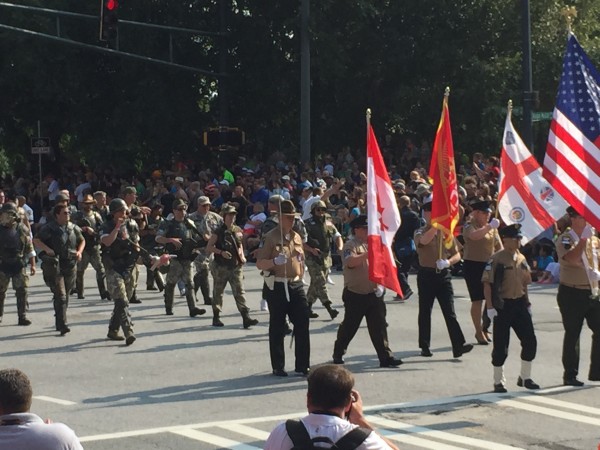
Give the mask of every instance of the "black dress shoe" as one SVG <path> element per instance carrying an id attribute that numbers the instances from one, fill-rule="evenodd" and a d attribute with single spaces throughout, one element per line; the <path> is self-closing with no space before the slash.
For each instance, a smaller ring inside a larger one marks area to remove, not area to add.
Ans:
<path id="1" fill-rule="evenodd" d="M 403 300 L 407 300 L 412 296 L 414 292 L 413 293 L 412 289 L 407 290 L 409 291 L 404 292 L 403 299 Z"/>
<path id="2" fill-rule="evenodd" d="M 453 354 L 454 358 L 458 358 L 462 356 L 464 354 L 469 352 L 473 349 L 473 345 L 471 344 L 464 344 L 461 348 L 454 350 L 453 349 Z"/>
<path id="3" fill-rule="evenodd" d="M 19 326 L 27 326 L 31 325 L 32 321 L 26 318 L 19 318 L 18 323 Z"/>
<path id="4" fill-rule="evenodd" d="M 63 326 L 60 330 L 60 335 L 63 336 L 70 332 L 71 331 L 69 327 L 67 326 Z"/>
<path id="5" fill-rule="evenodd" d="M 212 321 L 212 326 L 215 327 L 223 327 L 224 325 L 224 324 L 220 319 L 215 317 Z"/>
<path id="6" fill-rule="evenodd" d="M 345 362 L 342 357 L 335 357 L 334 355 L 333 360 L 333 364 L 336 364 L 341 365 L 345 364 Z"/>
<path id="7" fill-rule="evenodd" d="M 318 318 L 319 316 L 319 314 L 314 312 L 311 309 L 309 312 L 309 318 L 313 319 L 314 318 Z"/>
<path id="8" fill-rule="evenodd" d="M 432 357 L 433 355 L 429 348 L 422 348 L 421 352 L 421 356 L 426 357 Z"/>
<path id="9" fill-rule="evenodd" d="M 507 391 L 507 390 L 503 383 L 497 383 L 499 384 L 494 384 L 494 393 L 506 393 Z"/>
<path id="10" fill-rule="evenodd" d="M 169 316 L 173 315 L 173 310 L 170 308 L 166 308 L 166 315 L 171 315 Z"/>
<path id="11" fill-rule="evenodd" d="M 287 377 L 288 375 L 289 374 L 282 369 L 274 369 L 272 373 L 274 376 L 281 377 Z"/>
<path id="12" fill-rule="evenodd" d="M 135 296 L 133 298 L 129 300 L 129 303 L 134 304 L 140 304 L 143 302 Z"/>
<path id="13" fill-rule="evenodd" d="M 380 367 L 383 368 L 393 367 L 397 367 L 403 364 L 402 360 L 392 357 L 387 360 L 383 362 L 380 362 Z"/>
<path id="14" fill-rule="evenodd" d="M 85 299 L 85 296 L 82 294 L 78 294 L 77 297 L 77 299 Z"/>
<path id="15" fill-rule="evenodd" d="M 335 309 L 330 309 L 329 312 L 331 319 L 333 320 L 339 315 L 339 311 Z"/>
<path id="16" fill-rule="evenodd" d="M 527 379 L 523 380 L 519 375 L 517 382 L 517 386 L 522 387 L 524 387 L 531 390 L 535 390 L 540 389 L 540 386 L 537 384 L 531 379 Z"/>
<path id="17" fill-rule="evenodd" d="M 190 317 L 194 317 L 205 314 L 207 310 L 195 307 L 189 312 Z"/>
<path id="18" fill-rule="evenodd" d="M 584 386 L 584 383 L 580 381 L 577 378 L 573 377 L 575 378 L 571 378 L 565 379 L 563 381 L 563 385 L 568 386 L 580 387 Z"/>
<path id="19" fill-rule="evenodd" d="M 295 373 L 300 374 L 307 377 L 310 372 L 310 368 L 306 368 L 304 369 L 295 369 Z"/>

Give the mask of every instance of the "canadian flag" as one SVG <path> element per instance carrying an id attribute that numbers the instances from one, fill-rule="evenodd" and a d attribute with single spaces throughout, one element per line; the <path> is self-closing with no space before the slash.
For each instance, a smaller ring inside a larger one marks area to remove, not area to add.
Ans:
<path id="1" fill-rule="evenodd" d="M 557 219 L 564 215 L 568 204 L 558 192 L 553 189 L 543 177 L 541 167 L 529 151 L 513 126 L 510 111 L 506 118 L 501 159 L 501 171 L 498 198 L 498 212 L 506 224 L 518 223 L 522 225 L 521 231 L 523 236 L 521 244 L 524 245 L 554 224 Z"/>
<path id="2" fill-rule="evenodd" d="M 397 270 L 392 249 L 393 238 L 401 223 L 400 216 L 391 182 L 373 130 L 369 122 L 367 133 L 367 205 L 368 227 L 368 246 L 369 276 L 370 280 L 394 291 L 399 295 L 403 296 L 397 276 Z"/>

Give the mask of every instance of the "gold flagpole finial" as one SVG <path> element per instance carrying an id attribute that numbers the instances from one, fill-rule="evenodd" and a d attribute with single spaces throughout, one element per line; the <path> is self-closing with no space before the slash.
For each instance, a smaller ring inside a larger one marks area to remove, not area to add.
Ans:
<path id="1" fill-rule="evenodd" d="M 450 92 L 450 88 L 448 85 L 445 89 L 444 95 L 445 97 L 449 97 Z"/>
<path id="2" fill-rule="evenodd" d="M 564 17 L 567 23 L 567 28 L 569 33 L 570 32 L 572 31 L 572 25 L 574 21 L 574 20 L 577 16 L 577 10 L 575 6 L 567 6 L 567 7 L 562 8 L 561 13 Z"/>
<path id="3" fill-rule="evenodd" d="M 507 110 L 509 115 L 513 114 L 512 113 L 513 107 L 513 103 L 511 99 L 509 99 L 507 105 Z"/>

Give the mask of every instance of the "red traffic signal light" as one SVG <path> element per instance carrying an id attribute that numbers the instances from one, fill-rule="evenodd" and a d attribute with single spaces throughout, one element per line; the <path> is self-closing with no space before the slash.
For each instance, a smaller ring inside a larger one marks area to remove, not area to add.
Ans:
<path id="1" fill-rule="evenodd" d="M 106 3 L 106 9 L 110 11 L 111 11 L 115 10 L 118 6 L 118 2 L 115 0 L 108 0 Z"/>
<path id="2" fill-rule="evenodd" d="M 118 31 L 118 17 L 117 12 L 119 4 L 117 0 L 101 0 L 101 10 L 100 33 L 100 40 L 112 43 L 117 39 Z"/>

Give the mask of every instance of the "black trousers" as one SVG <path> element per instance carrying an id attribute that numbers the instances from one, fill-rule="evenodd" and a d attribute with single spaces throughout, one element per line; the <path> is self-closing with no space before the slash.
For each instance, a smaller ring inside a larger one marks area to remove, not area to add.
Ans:
<path id="1" fill-rule="evenodd" d="M 342 296 L 345 311 L 343 320 L 338 329 L 337 338 L 335 342 L 333 355 L 334 359 L 340 359 L 346 352 L 348 346 L 358 330 L 363 318 L 366 318 L 367 326 L 370 337 L 377 354 L 380 363 L 385 363 L 393 357 L 393 354 L 389 347 L 386 323 L 386 307 L 382 297 L 376 297 L 374 293 L 366 294 L 358 294 L 344 288 Z"/>
<path id="2" fill-rule="evenodd" d="M 465 339 L 455 313 L 453 293 L 452 279 L 450 271 L 447 269 L 438 272 L 434 269 L 424 268 L 419 269 L 417 276 L 417 282 L 419 293 L 419 311 L 418 315 L 419 337 L 419 348 L 430 348 L 431 330 L 431 317 L 433 305 L 436 297 L 440 306 L 450 338 L 453 350 L 460 350 L 465 343 Z"/>
<path id="3" fill-rule="evenodd" d="M 295 370 L 303 371 L 310 367 L 309 308 L 302 281 L 301 281 L 287 283 L 289 295 L 289 301 L 287 300 L 285 291 L 286 283 L 282 282 L 275 282 L 273 291 L 264 286 L 263 290 L 268 304 L 270 316 L 269 325 L 269 344 L 272 370 L 284 370 L 285 364 L 284 339 L 287 331 L 286 316 L 288 316 L 294 327 L 295 351 Z"/>
<path id="4" fill-rule="evenodd" d="M 521 360 L 526 361 L 531 361 L 535 358 L 537 349 L 537 341 L 534 330 L 531 316 L 527 308 L 529 303 L 526 297 L 512 300 L 505 300 L 503 309 L 497 310 L 498 314 L 494 319 L 493 328 L 493 341 L 492 362 L 493 366 L 499 367 L 503 365 L 508 355 L 508 351 L 511 327 L 514 330 L 521 343 Z"/>
<path id="5" fill-rule="evenodd" d="M 565 332 L 563 343 L 562 359 L 565 379 L 575 378 L 578 374 L 580 355 L 580 336 L 584 320 L 592 331 L 592 343 L 589 379 L 600 379 L 600 300 L 590 298 L 591 290 L 573 288 L 559 284 L 557 299 Z"/>
<path id="6" fill-rule="evenodd" d="M 397 275 L 401 289 L 402 289 L 403 294 L 411 290 L 411 289 L 408 283 L 408 277 L 412 262 L 414 258 L 414 255 L 409 255 L 409 256 L 398 258 L 397 271 Z"/>

